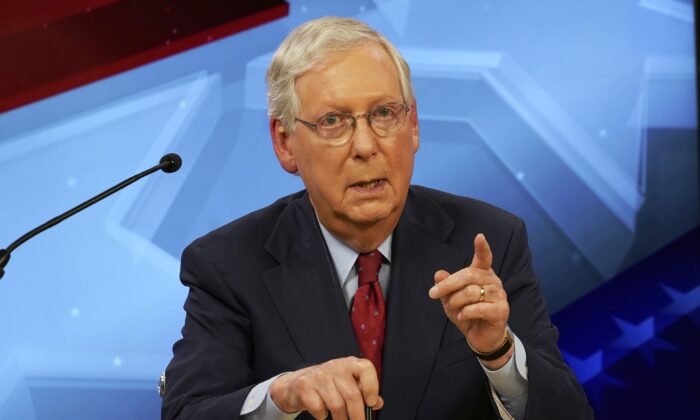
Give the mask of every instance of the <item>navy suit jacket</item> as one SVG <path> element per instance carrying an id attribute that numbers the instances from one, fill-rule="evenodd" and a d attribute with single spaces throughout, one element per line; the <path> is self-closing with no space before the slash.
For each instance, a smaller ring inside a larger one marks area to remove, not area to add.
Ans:
<path id="1" fill-rule="evenodd" d="M 193 242 L 182 254 L 181 280 L 189 289 L 182 338 L 173 347 L 174 356 L 166 371 L 167 382 L 162 411 L 163 419 L 236 419 L 252 386 L 275 375 L 349 355 L 359 356 L 350 318 L 337 277 L 306 191 L 302 191 L 220 228 Z M 468 265 L 473 255 L 473 239 L 477 233 L 484 233 L 493 251 L 493 269 L 501 279 L 510 301 L 510 326 L 526 347 L 528 367 L 528 390 L 527 419 L 592 418 L 592 413 L 584 393 L 556 348 L 557 330 L 551 323 L 532 267 L 525 228 L 521 219 L 485 203 L 413 185 L 393 237 L 391 279 L 387 296 L 387 316 L 381 394 L 386 402 L 380 413 L 382 419 L 498 419 L 490 394 L 487 377 L 459 331 L 446 317 L 440 303 L 427 297 L 436 269 L 454 272 Z"/>

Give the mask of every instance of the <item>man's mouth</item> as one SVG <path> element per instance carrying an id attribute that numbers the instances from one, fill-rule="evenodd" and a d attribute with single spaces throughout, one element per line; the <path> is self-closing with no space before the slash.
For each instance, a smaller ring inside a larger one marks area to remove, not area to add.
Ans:
<path id="1" fill-rule="evenodd" d="M 374 180 L 364 181 L 358 182 L 351 185 L 351 187 L 357 187 L 365 189 L 371 189 L 375 188 L 379 186 L 385 182 L 385 179 L 372 179 Z"/>

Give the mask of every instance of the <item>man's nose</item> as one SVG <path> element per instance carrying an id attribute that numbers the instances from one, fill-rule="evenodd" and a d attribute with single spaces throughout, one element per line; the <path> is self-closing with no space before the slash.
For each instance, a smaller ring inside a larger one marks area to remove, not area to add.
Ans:
<path id="1" fill-rule="evenodd" d="M 366 159 L 375 154 L 377 150 L 377 141 L 378 139 L 376 134 L 371 127 L 369 116 L 367 114 L 355 116 L 353 137 L 351 138 L 355 157 Z"/>

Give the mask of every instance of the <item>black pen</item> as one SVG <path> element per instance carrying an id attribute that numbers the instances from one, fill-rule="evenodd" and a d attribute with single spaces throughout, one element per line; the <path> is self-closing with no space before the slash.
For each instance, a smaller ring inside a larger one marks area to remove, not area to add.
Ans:
<path id="1" fill-rule="evenodd" d="M 365 419 L 367 420 L 371 420 L 372 418 L 372 408 L 366 405 L 365 406 Z"/>

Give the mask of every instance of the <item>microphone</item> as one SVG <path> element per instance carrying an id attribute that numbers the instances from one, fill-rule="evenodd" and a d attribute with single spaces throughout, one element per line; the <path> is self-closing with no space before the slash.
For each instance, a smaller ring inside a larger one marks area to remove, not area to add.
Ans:
<path id="1" fill-rule="evenodd" d="M 125 180 L 92 198 L 41 225 L 27 233 L 13 242 L 5 249 L 0 249 L 0 280 L 4 274 L 4 268 L 10 259 L 11 252 L 28 240 L 40 233 L 54 226 L 77 213 L 109 196 L 140 179 L 157 171 L 161 170 L 166 173 L 173 173 L 180 169 L 182 164 L 182 160 L 180 156 L 174 153 L 170 153 L 163 156 L 160 160 L 158 164 Z"/>

